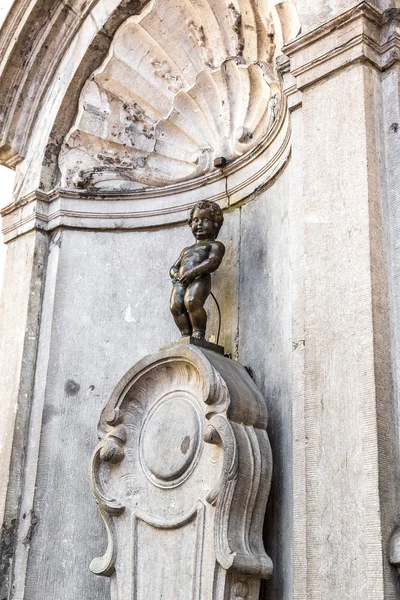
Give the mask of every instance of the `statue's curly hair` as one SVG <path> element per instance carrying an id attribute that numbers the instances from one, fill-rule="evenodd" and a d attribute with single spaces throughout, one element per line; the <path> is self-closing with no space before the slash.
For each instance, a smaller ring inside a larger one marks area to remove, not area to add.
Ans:
<path id="1" fill-rule="evenodd" d="M 200 201 L 191 209 L 189 218 L 187 223 L 191 226 L 193 218 L 193 215 L 196 209 L 206 209 L 210 210 L 211 217 L 214 223 L 214 226 L 216 230 L 216 238 L 222 226 L 224 220 L 222 211 L 220 207 L 217 203 L 210 201 Z"/>

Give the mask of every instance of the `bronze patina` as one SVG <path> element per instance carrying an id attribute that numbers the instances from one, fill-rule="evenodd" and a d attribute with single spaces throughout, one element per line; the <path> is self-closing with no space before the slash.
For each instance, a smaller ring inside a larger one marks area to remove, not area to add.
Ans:
<path id="1" fill-rule="evenodd" d="M 221 263 L 225 252 L 225 246 L 216 239 L 223 223 L 223 214 L 218 204 L 208 201 L 202 201 L 195 205 L 191 211 L 188 223 L 196 240 L 196 243 L 183 249 L 179 257 L 170 270 L 173 286 L 171 297 L 170 309 L 182 337 L 190 336 L 204 340 L 207 321 L 207 314 L 204 308 L 205 302 L 211 291 L 211 273 L 217 270 Z"/>

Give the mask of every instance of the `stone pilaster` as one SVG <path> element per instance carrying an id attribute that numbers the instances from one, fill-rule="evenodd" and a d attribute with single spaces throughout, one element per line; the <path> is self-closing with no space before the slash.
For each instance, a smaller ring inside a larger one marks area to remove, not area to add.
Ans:
<path id="1" fill-rule="evenodd" d="M 0 521 L 2 525 L 0 571 L 0 595 L 9 593 L 11 561 L 17 541 L 17 521 L 22 489 L 26 447 L 26 442 L 34 380 L 45 270 L 47 259 L 47 236 L 39 231 L 32 231 L 26 235 L 18 238 L 8 245 L 3 288 L 4 292 L 0 306 L 0 423 L 0 445 L 2 457 L 0 468 Z M 31 515 L 27 515 L 29 523 Z"/>
<path id="2" fill-rule="evenodd" d="M 293 152 L 302 143 L 303 169 L 303 218 L 293 232 L 303 245 L 304 265 L 295 264 L 293 269 L 303 272 L 302 291 L 295 299 L 293 320 L 295 352 L 300 348 L 304 364 L 302 369 L 294 368 L 294 418 L 301 422 L 294 422 L 294 474 L 293 525 L 294 598 L 365 599 L 393 598 L 395 577 L 387 561 L 387 548 L 397 512 L 398 447 L 395 402 L 393 391 L 390 339 L 390 302 L 388 282 L 388 232 L 386 226 L 386 175 L 384 153 L 382 75 L 398 58 L 398 39 L 384 15 L 369 3 L 362 2 L 286 46 L 286 53 L 290 58 L 290 72 L 286 79 L 293 116 Z M 299 367 L 299 357 L 293 363 Z"/>

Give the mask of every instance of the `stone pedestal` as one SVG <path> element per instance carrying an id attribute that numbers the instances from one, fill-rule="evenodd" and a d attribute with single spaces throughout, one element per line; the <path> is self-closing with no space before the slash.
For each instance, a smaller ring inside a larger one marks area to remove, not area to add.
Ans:
<path id="1" fill-rule="evenodd" d="M 211 351 L 190 345 L 180 344 L 140 360 L 120 381 L 102 413 L 99 425 L 100 440 L 91 460 L 91 488 L 108 533 L 108 548 L 103 557 L 93 559 L 90 567 L 93 573 L 111 577 L 111 599 L 223 600 L 237 598 L 258 599 L 260 578 L 269 578 L 272 572 L 272 562 L 265 552 L 262 539 L 262 529 L 272 473 L 272 458 L 267 432 L 267 413 L 263 397 L 246 371 L 240 364 Z"/>

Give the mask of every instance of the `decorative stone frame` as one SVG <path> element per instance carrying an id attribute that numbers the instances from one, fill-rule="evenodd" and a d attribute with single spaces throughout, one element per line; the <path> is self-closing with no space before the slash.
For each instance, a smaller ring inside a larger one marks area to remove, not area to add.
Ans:
<path id="1" fill-rule="evenodd" d="M 91 488 L 107 530 L 109 547 L 103 557 L 92 560 L 91 569 L 95 574 L 113 577 L 112 597 L 143 598 L 151 591 L 192 599 L 244 597 L 257 600 L 260 580 L 271 576 L 272 562 L 265 552 L 262 539 L 262 528 L 272 475 L 272 458 L 267 433 L 267 413 L 264 399 L 245 369 L 240 364 L 211 351 L 184 344 L 178 344 L 169 349 L 144 358 L 125 375 L 115 389 L 102 413 L 99 425 L 99 442 L 91 461 Z M 181 543 L 192 562 L 185 580 L 185 570 L 175 572 L 168 583 L 163 583 L 157 564 L 168 547 L 179 563 L 182 552 Z M 175 538 L 179 529 L 180 545 Z M 148 547 L 141 538 L 149 540 Z"/>

